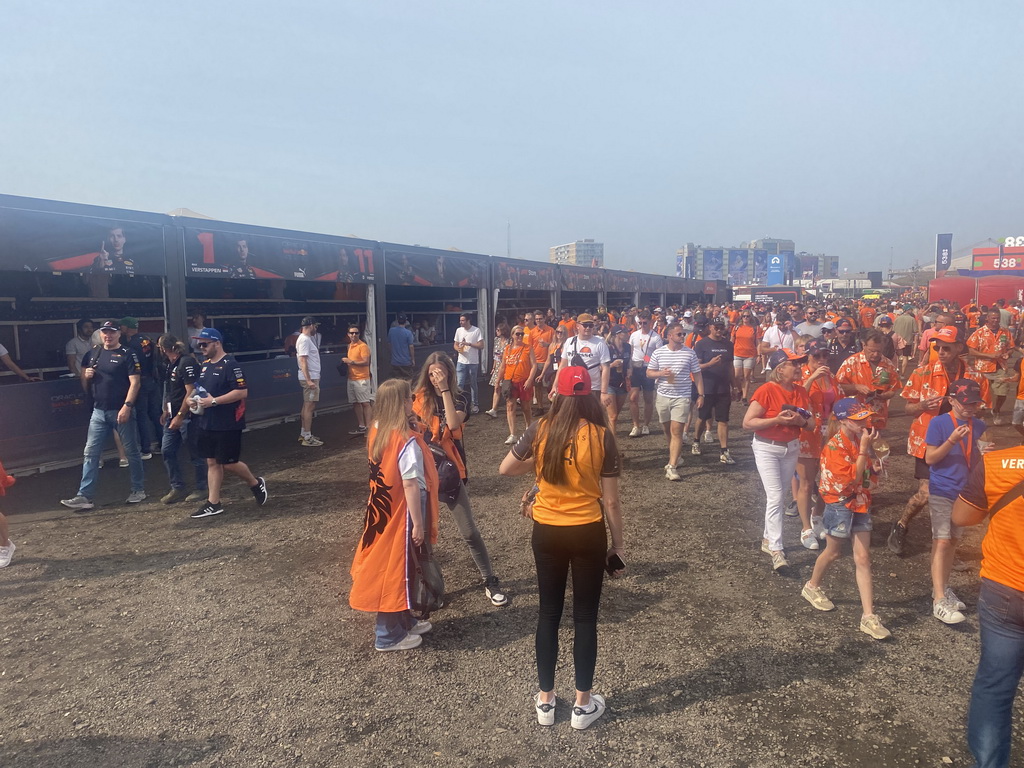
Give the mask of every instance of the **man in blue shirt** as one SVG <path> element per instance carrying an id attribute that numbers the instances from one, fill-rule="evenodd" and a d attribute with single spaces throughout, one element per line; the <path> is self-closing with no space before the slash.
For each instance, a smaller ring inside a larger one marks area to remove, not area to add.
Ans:
<path id="1" fill-rule="evenodd" d="M 981 461 L 979 441 L 986 428 L 986 424 L 975 416 L 983 405 L 980 386 L 976 381 L 960 378 L 950 383 L 947 397 L 952 407 L 952 411 L 933 417 L 927 426 L 925 462 L 930 466 L 929 499 L 933 541 L 931 565 L 933 588 L 933 615 L 946 624 L 958 624 L 966 619 L 962 612 L 965 606 L 947 585 L 956 546 L 962 530 L 951 522 L 951 515 L 954 502 L 966 485 L 972 468 Z"/>
<path id="2" fill-rule="evenodd" d="M 411 381 L 415 373 L 415 339 L 413 333 L 407 328 L 407 316 L 403 313 L 398 313 L 396 320 L 396 324 L 389 329 L 387 336 L 391 358 L 391 364 L 395 377 Z"/>

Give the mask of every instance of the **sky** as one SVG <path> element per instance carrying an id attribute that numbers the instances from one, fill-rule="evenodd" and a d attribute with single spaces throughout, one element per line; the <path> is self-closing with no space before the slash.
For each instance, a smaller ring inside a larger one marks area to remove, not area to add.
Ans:
<path id="1" fill-rule="evenodd" d="M 935 234 L 952 231 L 954 253 L 989 238 L 1023 235 L 1024 126 L 1024 7 L 1018 2 L 735 2 L 534 2 L 404 2 L 181 0 L 170 5 L 116 1 L 5 0 L 0 36 L 0 192 L 157 212 L 186 207 L 217 219 L 504 256 L 510 227 L 512 257 L 547 260 L 548 246 L 590 237 L 605 243 L 606 267 L 674 274 L 676 249 L 687 242 L 726 247 L 764 236 L 793 239 L 798 250 L 838 255 L 849 271 L 934 262 Z"/>

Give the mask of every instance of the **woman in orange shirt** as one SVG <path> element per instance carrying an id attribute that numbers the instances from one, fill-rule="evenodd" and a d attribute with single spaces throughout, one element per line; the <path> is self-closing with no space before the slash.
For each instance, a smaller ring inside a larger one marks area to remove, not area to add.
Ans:
<path id="1" fill-rule="evenodd" d="M 552 726 L 555 721 L 555 669 L 558 656 L 558 629 L 563 609 L 568 571 L 572 568 L 574 637 L 573 644 L 576 696 L 571 718 L 571 727 L 584 730 L 605 712 L 605 698 L 592 692 L 597 653 L 597 619 L 605 569 L 615 578 L 625 571 L 622 517 L 618 491 L 619 459 L 614 436 L 606 425 L 604 409 L 591 394 L 591 378 L 586 368 L 567 365 L 558 371 L 550 413 L 533 424 L 500 464 L 500 474 L 516 476 L 536 472 L 535 498 L 527 513 L 533 520 L 532 544 L 537 572 L 539 611 L 535 642 L 540 690 L 533 700 L 539 725 Z M 608 549 L 605 519 L 611 534 L 612 546 Z"/>
<path id="2" fill-rule="evenodd" d="M 532 417 L 532 400 L 534 381 L 533 373 L 536 364 L 533 347 L 524 344 L 524 327 L 515 326 L 511 333 L 512 342 L 505 349 L 498 378 L 502 383 L 503 390 L 507 390 L 506 397 L 506 413 L 510 436 L 505 441 L 506 446 L 516 443 L 515 419 L 515 407 L 518 402 L 525 418 L 525 427 L 529 427 Z"/>
<path id="3" fill-rule="evenodd" d="M 749 405 L 749 393 L 759 346 L 763 332 L 752 312 L 748 310 L 742 313 L 739 323 L 733 326 L 732 337 L 734 348 L 734 357 L 733 361 L 736 379 L 739 383 L 742 391 L 743 405 Z"/>
<path id="4" fill-rule="evenodd" d="M 812 510 L 811 497 L 813 485 L 817 477 L 823 442 L 822 438 L 832 412 L 833 405 L 841 396 L 839 385 L 835 381 L 828 364 L 829 360 L 828 344 L 815 338 L 807 343 L 808 360 L 802 370 L 802 385 L 807 391 L 810 404 L 809 409 L 815 418 L 816 426 L 815 430 L 803 430 L 800 435 L 800 451 L 797 467 L 797 489 L 794 497 L 797 502 L 797 509 L 802 522 L 801 543 L 806 549 L 819 550 L 818 538 L 823 538 L 822 515 L 824 503 L 819 499 Z"/>

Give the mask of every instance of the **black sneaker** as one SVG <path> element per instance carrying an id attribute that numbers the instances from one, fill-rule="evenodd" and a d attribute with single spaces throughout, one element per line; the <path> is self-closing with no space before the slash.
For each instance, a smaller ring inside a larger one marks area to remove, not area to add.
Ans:
<path id="1" fill-rule="evenodd" d="M 199 509 L 190 515 L 190 518 L 197 519 L 218 515 L 225 511 L 221 503 L 215 504 L 208 501 Z"/>
<path id="2" fill-rule="evenodd" d="M 493 576 L 485 581 L 485 593 L 495 607 L 505 606 L 508 602 L 508 597 L 501 588 L 499 580 Z"/>
<path id="3" fill-rule="evenodd" d="M 900 522 L 896 522 L 888 538 L 887 543 L 888 548 L 896 555 L 901 555 L 903 551 L 908 531 L 907 527 Z"/>
<path id="4" fill-rule="evenodd" d="M 265 505 L 269 497 L 266 487 L 265 479 L 262 477 L 257 477 L 257 484 L 251 487 L 252 492 L 258 504 L 261 506 Z"/>

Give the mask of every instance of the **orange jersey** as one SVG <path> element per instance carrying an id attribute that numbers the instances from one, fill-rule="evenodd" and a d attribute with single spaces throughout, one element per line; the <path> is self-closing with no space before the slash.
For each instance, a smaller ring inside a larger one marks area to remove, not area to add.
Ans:
<path id="1" fill-rule="evenodd" d="M 1024 592 L 1024 527 L 1020 524 L 1024 511 L 1024 498 L 1019 494 L 1011 494 L 1010 502 L 991 516 L 982 546 L 983 557 L 980 576 Z M 960 498 L 977 509 L 988 510 L 1001 501 L 1004 495 L 1024 479 L 1024 446 L 988 452 L 975 466 Z"/>
<path id="2" fill-rule="evenodd" d="M 359 363 L 368 363 L 370 359 L 370 351 L 368 345 L 362 341 L 356 341 L 349 345 L 347 355 L 350 359 Z M 371 377 L 370 367 L 367 365 L 350 365 L 348 368 L 348 379 L 353 381 L 366 380 Z"/>
<path id="3" fill-rule="evenodd" d="M 732 333 L 732 338 L 734 345 L 734 358 L 753 358 L 758 356 L 758 348 L 763 332 L 761 326 L 743 324 L 734 326 Z"/>
<path id="4" fill-rule="evenodd" d="M 539 363 L 543 363 L 546 357 L 548 348 L 554 337 L 554 329 L 546 325 L 535 327 L 530 335 L 529 345 L 533 347 L 535 360 Z M 524 343 L 526 343 L 525 335 L 524 337 Z"/>
<path id="5" fill-rule="evenodd" d="M 865 385 L 876 391 L 889 392 L 898 392 L 902 387 L 897 370 L 892 362 L 883 356 L 877 366 L 872 368 L 863 351 L 846 359 L 837 372 L 836 379 L 841 384 L 858 384 Z M 855 394 L 856 399 L 876 414 L 874 425 L 881 429 L 886 428 L 889 399 L 870 398 L 863 394 Z"/>
<path id="6" fill-rule="evenodd" d="M 566 321 L 561 321 L 557 324 L 566 328 L 567 338 L 570 338 L 576 335 L 577 327 L 576 321 L 571 319 Z"/>
<path id="7" fill-rule="evenodd" d="M 520 346 L 508 345 L 504 351 L 503 356 L 504 367 L 503 378 L 518 383 L 522 383 L 526 381 L 533 367 L 531 359 L 531 347 L 524 344 Z"/>
<path id="8" fill-rule="evenodd" d="M 956 375 L 950 378 L 941 362 L 937 360 L 933 363 L 925 364 L 914 370 L 902 392 L 902 397 L 909 403 L 917 403 L 933 397 L 946 396 L 950 382 L 964 375 L 964 367 L 960 359 L 955 362 Z M 923 459 L 927 448 L 925 439 L 928 425 L 937 413 L 921 412 L 910 426 L 907 448 L 908 454 Z"/>

